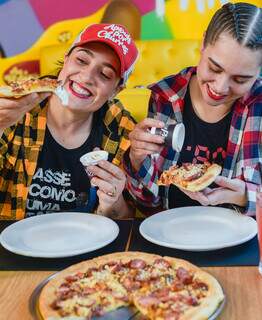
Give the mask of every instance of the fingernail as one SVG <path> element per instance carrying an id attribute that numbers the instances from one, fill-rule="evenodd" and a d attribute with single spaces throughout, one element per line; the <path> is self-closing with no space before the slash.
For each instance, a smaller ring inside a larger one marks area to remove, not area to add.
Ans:
<path id="1" fill-rule="evenodd" d="M 91 183 L 92 186 L 96 187 L 97 186 L 94 180 L 95 179 L 91 179 L 90 183 Z"/>
<path id="2" fill-rule="evenodd" d="M 38 98 L 38 94 L 34 92 L 35 93 L 32 93 L 31 97 L 33 100 L 37 100 Z"/>

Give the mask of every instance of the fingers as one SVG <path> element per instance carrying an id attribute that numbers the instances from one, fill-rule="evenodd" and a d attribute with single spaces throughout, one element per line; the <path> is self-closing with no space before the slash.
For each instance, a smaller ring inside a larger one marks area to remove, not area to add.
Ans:
<path id="1" fill-rule="evenodd" d="M 242 180 L 238 179 L 230 179 L 222 176 L 218 176 L 215 180 L 215 183 L 221 187 L 231 189 L 229 190 L 238 191 L 243 191 L 244 187 L 245 189 L 245 184 Z"/>
<path id="2" fill-rule="evenodd" d="M 129 135 L 130 140 L 131 144 L 130 153 L 130 160 L 133 168 L 138 171 L 142 163 L 146 157 L 148 155 L 156 153 L 160 153 L 164 143 L 164 138 L 160 136 L 149 133 L 149 129 L 153 127 L 162 128 L 165 126 L 164 122 L 154 119 L 150 118 L 146 118 L 141 122 L 136 125 L 134 129 Z"/>
<path id="3" fill-rule="evenodd" d="M 152 127 L 160 128 L 164 128 L 165 125 L 164 122 L 151 118 L 145 118 L 144 120 L 139 123 L 138 123 L 136 127 L 142 129 L 142 130 L 146 130 Z"/>
<path id="4" fill-rule="evenodd" d="M 158 144 L 162 144 L 164 143 L 164 139 L 162 136 L 154 135 L 146 131 L 136 129 L 129 134 L 129 135 L 132 145 L 132 147 L 140 146 L 140 148 L 142 144 L 145 145 L 147 144 L 145 143 Z"/>
<path id="5" fill-rule="evenodd" d="M 88 171 L 92 172 L 93 177 L 91 180 L 91 184 L 98 187 L 99 193 L 98 193 L 102 198 L 99 197 L 100 201 L 105 198 L 110 202 L 115 202 L 119 197 L 122 193 L 126 182 L 126 177 L 124 173 L 120 168 L 113 164 L 107 161 L 103 160 L 95 166 L 89 166 Z M 108 199 L 108 197 L 115 198 L 113 199 Z"/>
<path id="6" fill-rule="evenodd" d="M 17 104 L 18 108 L 20 105 L 24 112 L 31 110 L 31 109 L 42 101 L 46 98 L 52 94 L 49 92 L 47 93 L 33 93 L 26 96 L 22 97 L 17 100 Z"/>
<path id="7" fill-rule="evenodd" d="M 125 181 L 107 181 L 97 177 L 93 177 L 91 180 L 91 184 L 97 187 L 98 187 L 98 189 L 97 193 L 99 197 L 100 202 L 102 200 L 99 195 L 101 195 L 103 199 L 107 200 L 110 202 L 116 202 L 122 193 L 125 185 Z"/>
<path id="8" fill-rule="evenodd" d="M 164 127 L 164 123 L 155 119 L 147 118 L 141 122 L 136 125 L 134 129 L 129 135 L 132 145 L 133 147 L 133 141 L 134 143 L 134 148 L 137 142 L 146 142 L 159 144 L 163 144 L 164 142 L 164 138 L 160 136 L 151 134 L 148 129 L 154 126 L 160 128 Z"/>
<path id="9" fill-rule="evenodd" d="M 21 119 L 25 113 L 32 109 L 44 99 L 50 95 L 52 93 L 44 93 L 36 94 L 38 93 L 33 93 L 28 95 L 17 99 L 13 98 L 13 99 L 0 98 L 0 126 L 1 130 L 2 130 L 12 125 Z"/>
<path id="10" fill-rule="evenodd" d="M 21 97 L 17 99 L 13 98 L 11 99 L 1 98 L 0 101 L 0 109 L 8 111 L 8 110 L 12 110 L 16 109 L 22 111 L 20 112 L 25 112 L 31 109 L 36 105 L 49 96 L 50 96 L 50 93 L 42 93 L 40 94 L 34 93 Z"/>
<path id="11" fill-rule="evenodd" d="M 125 175 L 123 171 L 117 166 L 108 161 L 102 160 L 103 161 L 99 161 L 97 165 L 93 166 L 88 166 L 88 169 L 93 175 L 105 180 L 109 181 L 112 179 L 122 180 L 125 179 Z"/>
<path id="12" fill-rule="evenodd" d="M 183 192 L 189 197 L 194 200 L 198 201 L 201 205 L 207 206 L 211 204 L 210 203 L 208 197 L 202 192 L 195 192 L 187 191 L 183 189 L 179 189 Z"/>

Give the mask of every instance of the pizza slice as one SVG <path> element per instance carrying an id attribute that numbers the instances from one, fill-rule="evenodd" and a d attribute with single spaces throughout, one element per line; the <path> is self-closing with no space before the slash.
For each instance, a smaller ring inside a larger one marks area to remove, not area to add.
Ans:
<path id="1" fill-rule="evenodd" d="M 89 261 L 80 263 L 67 269 L 59 275 L 46 286 L 41 293 L 41 297 L 39 303 L 41 314 L 44 319 L 62 319 L 66 318 L 81 319 L 90 319 L 95 316 L 101 316 L 115 309 L 129 305 L 129 298 L 126 289 L 119 283 L 116 275 L 112 270 L 117 267 L 117 263 L 113 261 L 99 265 L 94 261 Z"/>
<path id="2" fill-rule="evenodd" d="M 144 286 L 133 294 L 133 302 L 136 307 L 147 319 L 154 320 L 172 320 L 170 319 L 197 320 L 208 319 L 216 309 L 224 298 L 224 294 L 217 280 L 210 275 L 187 261 L 169 257 L 158 259 L 158 265 L 162 263 L 162 271 L 164 268 L 167 272 L 161 275 L 156 282 L 151 282 L 148 286 Z"/>
<path id="3" fill-rule="evenodd" d="M 42 78 L 44 79 L 31 79 L 19 82 L 14 82 L 12 83 L 8 86 L 1 86 L 0 89 L 0 97 L 12 98 L 18 98 L 22 96 L 30 94 L 34 92 L 53 92 L 57 89 L 61 82 L 56 79 L 46 78 Z"/>
<path id="4" fill-rule="evenodd" d="M 210 164 L 209 162 L 204 162 L 206 163 L 198 164 L 185 163 L 181 166 L 175 165 L 166 170 L 162 173 L 158 182 L 158 185 L 162 185 L 167 186 L 173 184 L 182 189 L 189 191 L 195 192 L 200 191 L 204 189 L 211 184 L 220 173 L 223 168 L 219 165 L 214 163 Z"/>

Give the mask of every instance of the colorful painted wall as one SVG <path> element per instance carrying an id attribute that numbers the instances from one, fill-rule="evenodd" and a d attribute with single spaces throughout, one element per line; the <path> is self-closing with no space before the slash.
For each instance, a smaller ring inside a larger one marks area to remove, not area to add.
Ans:
<path id="1" fill-rule="evenodd" d="M 63 20 L 87 17 L 101 11 L 111 1 L 105 0 L 4 0 L 0 0 L 0 53 L 10 56 L 23 52 L 33 45 L 46 29 L 55 23 Z M 220 6 L 229 1 L 218 0 L 129 0 L 138 10 L 141 17 L 140 29 L 140 38 L 143 39 L 201 38 L 203 32 L 211 16 Z M 262 0 L 245 0 L 248 2 L 261 6 Z M 114 15 L 117 16 L 117 11 Z"/>
<path id="2" fill-rule="evenodd" d="M 50 59 L 50 55 L 56 55 L 61 48 L 63 53 L 78 34 L 86 25 L 99 22 L 120 23 L 125 25 L 136 40 L 169 39 L 200 39 L 212 15 L 220 6 L 229 1 L 219 0 L 101 0 L 0 0 L 0 84 L 36 77 L 42 74 Z M 261 5 L 262 0 L 245 0 L 256 5 Z"/>

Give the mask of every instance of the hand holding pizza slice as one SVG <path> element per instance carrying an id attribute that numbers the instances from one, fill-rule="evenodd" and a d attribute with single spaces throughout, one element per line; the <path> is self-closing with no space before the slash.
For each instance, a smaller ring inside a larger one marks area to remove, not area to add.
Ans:
<path id="1" fill-rule="evenodd" d="M 185 163 L 181 166 L 175 165 L 166 170 L 162 173 L 158 182 L 158 185 L 162 185 L 167 186 L 173 184 L 182 189 L 193 192 L 201 191 L 210 185 L 216 178 L 220 174 L 222 167 L 215 163 L 211 164 L 208 162 L 201 164 L 197 164 Z"/>

